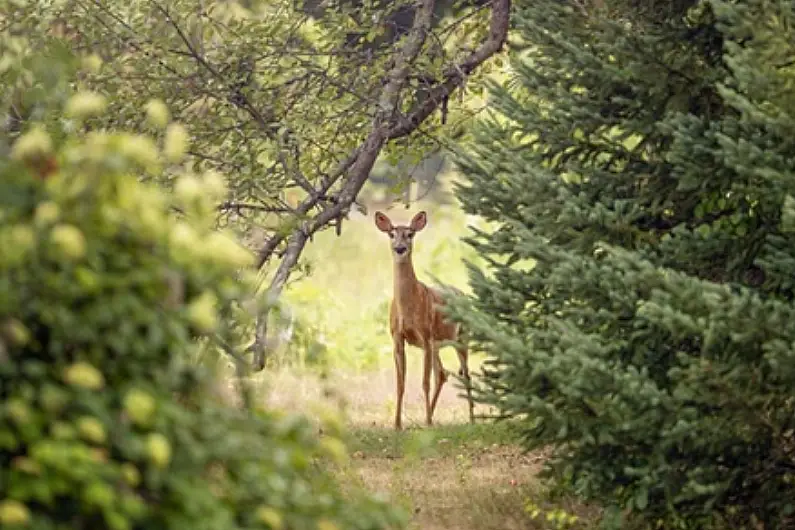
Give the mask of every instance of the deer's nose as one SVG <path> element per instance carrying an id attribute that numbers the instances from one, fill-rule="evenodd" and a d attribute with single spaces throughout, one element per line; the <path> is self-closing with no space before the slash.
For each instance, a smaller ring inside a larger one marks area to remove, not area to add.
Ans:
<path id="1" fill-rule="evenodd" d="M 403 245 L 395 247 L 395 251 L 398 255 L 402 255 L 407 251 L 407 247 Z"/>

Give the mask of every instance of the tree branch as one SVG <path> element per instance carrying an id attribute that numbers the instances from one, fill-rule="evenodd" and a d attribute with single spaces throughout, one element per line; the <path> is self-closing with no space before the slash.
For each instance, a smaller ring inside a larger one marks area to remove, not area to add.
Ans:
<path id="1" fill-rule="evenodd" d="M 226 201 L 218 205 L 217 209 L 220 211 L 233 210 L 246 210 L 270 213 L 293 213 L 293 210 L 289 208 L 280 206 L 270 206 L 259 204 L 252 204 L 240 202 Z"/>
<path id="2" fill-rule="evenodd" d="M 324 183 L 320 195 L 324 195 L 337 179 L 347 171 L 348 175 L 332 206 L 323 210 L 305 223 L 291 235 L 281 262 L 267 290 L 268 308 L 279 297 L 309 238 L 335 220 L 347 215 L 358 194 L 366 182 L 377 159 L 386 143 L 414 132 L 449 95 L 462 84 L 467 76 L 490 57 L 501 50 L 507 38 L 510 19 L 511 0 L 494 0 L 491 9 L 490 33 L 486 41 L 463 61 L 446 72 L 444 80 L 431 90 L 431 96 L 409 116 L 402 119 L 397 125 L 393 125 L 399 108 L 402 91 L 410 74 L 410 68 L 421 52 L 431 26 L 435 0 L 423 0 L 404 45 L 397 55 L 381 94 L 368 136 L 344 163 L 335 175 Z M 248 350 L 254 353 L 254 369 L 260 370 L 264 369 L 268 310 L 258 315 L 254 341 Z M 262 267 L 285 237 L 277 234 L 270 239 L 260 251 L 257 267 Z M 296 210 L 305 213 L 320 199 L 310 196 Z"/>
<path id="3" fill-rule="evenodd" d="M 357 159 L 359 152 L 359 147 L 353 151 L 349 157 L 342 162 L 332 174 L 323 177 L 317 195 L 308 197 L 297 206 L 295 210 L 295 215 L 304 215 L 319 202 L 321 198 L 325 197 L 329 190 L 345 173 Z M 279 233 L 272 236 L 259 251 L 257 260 L 255 266 L 257 270 L 261 269 L 268 261 L 280 244 L 285 240 L 287 236 Z"/>
<path id="4" fill-rule="evenodd" d="M 371 170 L 387 138 L 387 128 L 399 105 L 401 89 L 409 74 L 411 65 L 420 53 L 431 25 L 435 0 L 424 0 L 415 17 L 414 23 L 403 48 L 396 56 L 394 65 L 387 76 L 387 82 L 381 94 L 369 134 L 358 150 L 358 154 L 351 165 L 348 178 L 337 197 L 337 201 L 334 206 L 323 211 L 312 220 L 294 232 L 289 241 L 287 249 L 267 291 L 268 308 L 280 295 L 291 271 L 297 262 L 309 236 L 326 225 L 332 220 L 345 214 L 369 176 Z M 254 354 L 254 369 L 259 370 L 264 369 L 268 310 L 258 315 L 254 342 L 250 348 Z M 266 244 L 271 246 L 274 237 Z"/>
<path id="5" fill-rule="evenodd" d="M 447 69 L 444 75 L 444 80 L 430 90 L 430 94 L 424 102 L 410 114 L 402 118 L 389 132 L 389 140 L 397 139 L 411 134 L 426 119 L 434 112 L 445 99 L 449 97 L 456 88 L 460 87 L 471 73 L 493 55 L 500 51 L 506 42 L 510 21 L 511 0 L 494 0 L 492 4 L 489 37 L 478 48 L 459 64 Z"/>

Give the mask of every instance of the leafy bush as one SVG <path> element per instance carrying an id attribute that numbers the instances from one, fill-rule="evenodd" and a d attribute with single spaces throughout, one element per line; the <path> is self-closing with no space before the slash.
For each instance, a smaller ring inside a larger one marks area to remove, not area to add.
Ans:
<path id="1" fill-rule="evenodd" d="M 551 446 L 555 452 L 546 469 L 560 484 L 607 506 L 605 526 L 619 526 L 628 519 L 644 528 L 795 528 L 795 348 L 795 253 L 793 223 L 795 99 L 792 89 L 795 15 L 791 5 L 771 1 L 711 2 L 638 2 L 613 11 L 581 10 L 566 2 L 540 1 L 519 7 L 515 24 L 527 48 L 513 57 L 514 78 L 492 90 L 494 115 L 480 120 L 470 152 L 459 159 L 470 182 L 458 193 L 467 210 L 500 224 L 495 230 L 475 231 L 470 241 L 488 263 L 486 270 L 472 269 L 473 301 L 456 301 L 458 315 L 491 359 L 484 372 L 482 400 L 496 406 L 504 416 L 521 418 L 527 447 Z"/>
<path id="2" fill-rule="evenodd" d="M 223 407 L 212 393 L 213 377 L 188 361 L 201 336 L 227 346 L 236 343 L 227 323 L 233 313 L 242 314 L 236 303 L 252 288 L 250 279 L 237 271 L 251 263 L 251 256 L 228 235 L 214 230 L 211 199 L 223 192 L 223 182 L 216 174 L 196 175 L 178 166 L 188 140 L 178 124 L 169 123 L 164 105 L 152 101 L 145 114 L 160 139 L 118 132 L 84 131 L 83 124 L 106 110 L 102 95 L 83 92 L 61 98 L 69 86 L 58 78 L 49 83 L 30 72 L 15 78 L 39 89 L 39 101 L 30 101 L 40 122 L 23 124 L 24 134 L 8 133 L 0 162 L 0 481 L 0 525 L 4 528 L 212 529 L 255 528 L 320 529 L 376 529 L 401 524 L 402 518 L 376 499 L 364 495 L 345 499 L 323 464 L 346 455 L 337 437 L 318 438 L 308 420 L 271 411 Z M 174 201 L 138 179 L 159 172 L 165 167 L 176 176 Z M 174 207 L 185 213 L 180 220 L 171 214 Z M 47 54 L 34 58 L 47 65 Z M 335 434 L 333 420 L 325 430 Z"/>

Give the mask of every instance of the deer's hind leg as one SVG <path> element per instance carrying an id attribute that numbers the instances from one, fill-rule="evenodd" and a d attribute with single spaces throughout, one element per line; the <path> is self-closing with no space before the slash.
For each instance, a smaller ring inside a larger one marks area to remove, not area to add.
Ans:
<path id="1" fill-rule="evenodd" d="M 433 357 L 433 346 L 432 339 L 425 339 L 423 342 L 423 377 L 422 386 L 425 398 L 426 420 L 426 425 L 432 425 L 432 420 L 433 412 L 431 404 L 430 391 L 430 378 L 432 369 Z"/>
<path id="2" fill-rule="evenodd" d="M 456 348 L 460 364 L 459 374 L 464 381 L 467 396 L 469 411 L 469 417 L 470 423 L 475 423 L 474 412 L 474 404 L 472 395 L 471 380 L 468 365 L 468 348 L 465 346 L 461 346 Z"/>

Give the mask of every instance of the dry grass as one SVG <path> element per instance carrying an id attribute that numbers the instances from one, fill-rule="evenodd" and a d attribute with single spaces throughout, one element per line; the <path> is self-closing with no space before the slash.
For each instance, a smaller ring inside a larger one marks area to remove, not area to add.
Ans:
<path id="1" fill-rule="evenodd" d="M 521 529 L 542 530 L 557 528 L 589 528 L 595 512 L 569 501 L 550 502 L 546 490 L 537 477 L 545 455 L 524 453 L 517 447 L 511 423 L 476 425 L 457 425 L 411 430 L 399 434 L 387 429 L 358 429 L 353 432 L 350 444 L 354 451 L 352 464 L 342 475 L 374 492 L 389 496 L 408 510 L 411 515 L 411 528 L 436 530 L 446 529 L 475 530 Z M 562 509 L 565 513 L 578 515 L 578 522 L 562 526 L 546 519 L 546 515 Z M 540 508 L 536 515 L 527 507 L 531 504 Z"/>
<path id="2" fill-rule="evenodd" d="M 450 528 L 525 528 L 529 519 L 523 508 L 528 489 L 537 489 L 535 477 L 540 461 L 537 456 L 525 455 L 509 442 L 511 436 L 508 428 L 490 428 L 484 425 L 453 425 L 412 431 L 397 434 L 385 429 L 362 429 L 353 433 L 351 444 L 354 458 L 352 469 L 348 471 L 371 490 L 390 496 L 407 508 L 412 515 L 412 527 L 433 529 Z"/>
<path id="3" fill-rule="evenodd" d="M 394 368 L 383 362 L 379 369 L 357 373 L 349 372 L 335 372 L 324 378 L 310 371 L 303 372 L 293 369 L 279 369 L 258 377 L 258 386 L 264 391 L 264 399 L 273 406 L 300 410 L 310 413 L 313 405 L 317 403 L 333 403 L 340 408 L 349 423 L 356 427 L 392 426 L 396 404 Z M 408 428 L 424 426 L 425 417 L 424 398 L 421 387 L 421 352 L 409 348 L 403 414 L 404 425 Z M 441 392 L 434 419 L 438 425 L 458 424 L 468 421 L 468 409 L 459 382 L 451 376 Z M 443 352 L 443 361 L 446 368 L 457 372 L 458 366 L 454 351 Z M 476 414 L 487 413 L 482 407 L 476 406 Z"/>
<path id="4" fill-rule="evenodd" d="M 522 455 L 514 448 L 498 447 L 474 457 L 460 453 L 461 457 L 446 455 L 416 459 L 394 459 L 388 456 L 374 456 L 357 453 L 354 462 L 355 473 L 370 490 L 389 495 L 406 505 L 413 513 L 412 527 L 427 529 L 492 529 L 528 528 L 529 518 L 523 509 L 526 480 L 531 480 L 539 465 L 530 457 Z"/>

